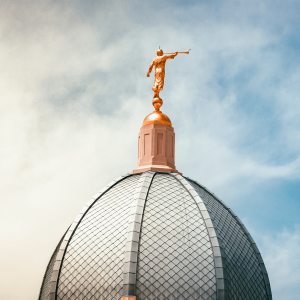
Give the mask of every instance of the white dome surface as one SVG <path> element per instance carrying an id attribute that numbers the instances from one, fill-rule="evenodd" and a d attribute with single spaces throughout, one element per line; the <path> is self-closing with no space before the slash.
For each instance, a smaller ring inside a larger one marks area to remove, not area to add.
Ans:
<path id="1" fill-rule="evenodd" d="M 232 211 L 211 192 L 196 182 L 175 173 L 158 173 L 150 171 L 139 174 L 129 174 L 119 178 L 106 187 L 88 202 L 71 225 L 53 253 L 46 271 L 38 300 L 95 300 L 101 299 L 120 300 L 122 296 L 136 296 L 137 300 L 148 299 L 187 299 L 232 300 L 236 299 L 263 300 L 272 300 L 269 279 L 260 253 L 246 228 Z"/>

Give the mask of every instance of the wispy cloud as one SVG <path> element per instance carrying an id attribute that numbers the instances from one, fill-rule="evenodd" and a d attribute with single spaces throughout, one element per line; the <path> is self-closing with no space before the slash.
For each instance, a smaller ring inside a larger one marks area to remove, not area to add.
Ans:
<path id="1" fill-rule="evenodd" d="M 300 269 L 300 259 L 298 254 L 300 245 L 300 229 L 298 225 L 294 231 L 283 230 L 275 236 L 265 236 L 263 240 L 262 252 L 264 256 L 264 261 L 269 272 L 270 280 L 273 291 L 277 299 L 284 299 L 291 300 L 298 299 L 299 295 Z"/>

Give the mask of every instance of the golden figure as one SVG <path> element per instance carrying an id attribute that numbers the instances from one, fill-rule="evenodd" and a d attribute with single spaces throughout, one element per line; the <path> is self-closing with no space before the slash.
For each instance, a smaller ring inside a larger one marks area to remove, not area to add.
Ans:
<path id="1" fill-rule="evenodd" d="M 155 57 L 150 65 L 147 75 L 147 77 L 150 77 L 150 74 L 153 68 L 153 66 L 155 67 L 154 84 L 152 88 L 153 92 L 154 90 L 154 95 L 152 103 L 156 110 L 158 111 L 161 106 L 163 102 L 161 98 L 159 96 L 160 91 L 163 90 L 165 73 L 165 65 L 167 60 L 170 59 L 174 59 L 177 55 L 179 53 L 189 54 L 189 51 L 183 52 L 165 53 L 171 55 L 164 55 L 163 51 L 164 50 L 160 49 L 158 50 L 157 51 L 157 57 Z"/>

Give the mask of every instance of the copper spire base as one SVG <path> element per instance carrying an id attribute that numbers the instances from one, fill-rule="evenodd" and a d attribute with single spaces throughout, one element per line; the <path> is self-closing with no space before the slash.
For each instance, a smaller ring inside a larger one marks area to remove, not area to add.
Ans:
<path id="1" fill-rule="evenodd" d="M 183 174 L 178 171 L 178 170 L 171 168 L 167 166 L 157 165 L 147 165 L 149 166 L 144 166 L 134 169 L 131 173 L 133 174 L 140 173 L 148 171 L 160 172 L 165 173 L 177 173 L 181 175 Z"/>
<path id="2" fill-rule="evenodd" d="M 139 173 L 151 170 L 152 171 L 168 173 L 175 172 L 181 174 L 175 167 L 175 136 L 174 129 L 171 125 L 171 122 L 168 117 L 159 111 L 156 111 L 145 118 L 143 125 L 140 130 L 138 141 L 138 163 L 137 168 L 132 171 L 132 173 Z"/>

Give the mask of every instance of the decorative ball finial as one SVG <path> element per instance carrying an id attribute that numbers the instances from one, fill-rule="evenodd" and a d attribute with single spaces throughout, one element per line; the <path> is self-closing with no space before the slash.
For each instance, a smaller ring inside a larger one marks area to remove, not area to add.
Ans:
<path id="1" fill-rule="evenodd" d="M 163 102 L 163 100 L 159 97 L 154 97 L 152 101 L 152 105 L 153 105 L 156 111 L 159 111 L 161 106 L 162 106 Z"/>

